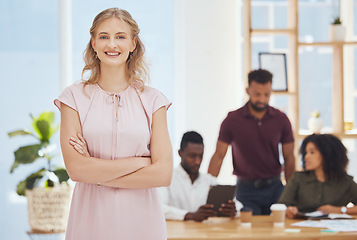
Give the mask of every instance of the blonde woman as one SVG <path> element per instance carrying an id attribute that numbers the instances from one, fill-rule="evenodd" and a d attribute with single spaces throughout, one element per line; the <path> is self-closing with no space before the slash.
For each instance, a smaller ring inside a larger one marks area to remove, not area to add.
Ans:
<path id="1" fill-rule="evenodd" d="M 88 74 L 89 78 L 80 83 L 71 85 L 55 100 L 55 105 L 61 110 L 61 147 L 66 168 L 72 180 L 76 182 L 71 207 L 66 236 L 67 240 L 87 240 L 150 239 L 155 240 L 166 239 L 166 229 L 164 216 L 155 187 L 170 186 L 173 165 L 171 145 L 167 127 L 166 112 L 171 104 L 164 95 L 155 89 L 144 85 L 144 80 L 148 79 L 146 67 L 143 59 L 144 47 L 139 37 L 139 27 L 127 11 L 116 8 L 111 8 L 103 11 L 96 16 L 90 31 L 91 38 L 85 51 L 84 59 L 86 64 L 82 73 L 82 77 Z"/>

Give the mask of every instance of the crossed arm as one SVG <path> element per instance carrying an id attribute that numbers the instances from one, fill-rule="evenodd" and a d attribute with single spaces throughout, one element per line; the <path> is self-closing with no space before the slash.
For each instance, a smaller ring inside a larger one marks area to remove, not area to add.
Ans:
<path id="1" fill-rule="evenodd" d="M 82 182 L 95 184 L 100 183 L 106 186 L 126 188 L 144 188 L 166 186 L 170 184 L 172 175 L 172 168 L 173 164 L 172 157 L 172 149 L 167 128 L 166 114 L 166 110 L 163 106 L 153 114 L 151 145 L 151 158 L 145 157 L 135 157 L 116 159 L 109 161 L 105 159 L 90 157 L 89 154 L 81 154 L 78 150 L 74 148 L 74 137 L 78 137 L 78 134 L 82 135 L 81 127 L 78 114 L 75 110 L 62 103 L 61 106 L 61 147 L 66 168 L 72 180 Z"/>

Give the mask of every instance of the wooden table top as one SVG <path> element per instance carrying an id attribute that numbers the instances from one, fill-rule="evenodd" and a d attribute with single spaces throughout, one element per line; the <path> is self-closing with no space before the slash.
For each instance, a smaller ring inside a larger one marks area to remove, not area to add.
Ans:
<path id="1" fill-rule="evenodd" d="M 228 218 L 211 218 L 205 222 L 181 221 L 167 221 L 167 234 L 168 240 L 200 240 L 205 239 L 214 240 L 251 239 L 249 240 L 268 239 L 277 239 L 281 240 L 286 239 L 292 240 L 297 239 L 309 239 L 313 240 L 322 239 L 352 239 L 357 240 L 357 232 L 322 232 L 321 228 L 305 227 L 295 227 L 290 225 L 293 223 L 301 221 L 301 219 L 297 220 L 287 219 L 284 227 L 274 227 L 271 216 L 253 216 L 252 225 L 251 227 L 245 227 L 241 226 L 239 218 L 233 220 Z M 286 229 L 300 229 L 300 232 L 287 232 Z"/>

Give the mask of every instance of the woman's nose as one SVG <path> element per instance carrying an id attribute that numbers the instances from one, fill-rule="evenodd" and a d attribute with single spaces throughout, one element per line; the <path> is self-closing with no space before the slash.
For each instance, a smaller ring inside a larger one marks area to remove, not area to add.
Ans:
<path id="1" fill-rule="evenodd" d="M 108 41 L 108 47 L 113 48 L 117 47 L 116 46 L 115 40 L 112 38 Z"/>

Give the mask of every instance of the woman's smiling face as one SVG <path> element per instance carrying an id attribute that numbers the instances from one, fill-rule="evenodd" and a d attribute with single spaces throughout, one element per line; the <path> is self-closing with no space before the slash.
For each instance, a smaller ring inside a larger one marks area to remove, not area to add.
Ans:
<path id="1" fill-rule="evenodd" d="M 130 52 L 134 51 L 136 44 L 136 40 L 132 38 L 129 26 L 125 22 L 115 16 L 104 21 L 99 25 L 97 29 L 94 37 L 92 40 L 92 45 L 97 54 L 97 57 L 101 60 L 101 65 L 116 66 L 120 66 L 125 65 L 128 58 Z"/>

